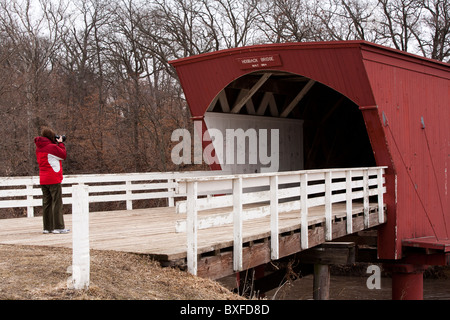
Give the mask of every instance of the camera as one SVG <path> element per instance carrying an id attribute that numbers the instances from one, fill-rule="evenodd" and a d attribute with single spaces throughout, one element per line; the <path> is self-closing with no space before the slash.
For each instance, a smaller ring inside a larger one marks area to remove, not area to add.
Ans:
<path id="1" fill-rule="evenodd" d="M 55 139 L 57 139 L 58 140 L 61 136 L 62 138 L 62 142 L 65 142 L 66 138 L 66 136 L 64 135 L 59 136 L 61 135 L 55 135 Z"/>

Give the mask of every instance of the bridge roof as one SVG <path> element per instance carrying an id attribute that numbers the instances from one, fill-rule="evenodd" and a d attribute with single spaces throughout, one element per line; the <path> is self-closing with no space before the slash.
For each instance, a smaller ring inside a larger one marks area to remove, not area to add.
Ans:
<path id="1" fill-rule="evenodd" d="M 422 73 L 427 73 L 449 79 L 450 66 L 444 63 L 392 49 L 364 41 L 336 41 L 332 42 L 316 42 L 257 45 L 223 50 L 175 60 L 169 63 L 175 67 L 186 96 L 193 117 L 202 116 L 206 111 L 210 103 L 214 98 L 225 86 L 243 75 L 260 70 L 269 70 L 284 71 L 301 75 L 322 83 L 345 95 L 361 107 L 376 105 L 377 101 L 366 70 L 368 61 L 390 64 Z M 253 63 L 248 63 L 265 58 L 272 60 Z"/>

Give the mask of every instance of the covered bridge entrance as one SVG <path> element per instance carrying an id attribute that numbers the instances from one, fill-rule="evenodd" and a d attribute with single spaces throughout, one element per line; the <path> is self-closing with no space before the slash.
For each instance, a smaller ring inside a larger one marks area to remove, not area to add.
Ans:
<path id="1" fill-rule="evenodd" d="M 450 244 L 449 236 L 450 220 L 448 181 L 448 165 L 450 161 L 450 130 L 448 124 L 450 117 L 450 65 L 362 41 L 272 44 L 230 49 L 186 58 L 171 62 L 178 74 L 195 124 L 205 133 L 212 128 L 222 131 L 227 129 L 242 130 L 255 129 L 256 141 L 266 139 L 268 147 L 266 156 L 275 148 L 280 157 L 276 167 L 265 158 L 257 157 L 257 161 L 250 162 L 251 152 L 247 152 L 248 162 L 226 161 L 221 151 L 229 140 L 220 141 L 216 136 L 203 140 L 203 149 L 209 149 L 212 140 L 216 152 L 211 154 L 215 161 L 210 161 L 212 169 L 243 173 L 312 169 L 386 166 L 386 193 L 383 198 L 387 206 L 388 222 L 378 228 L 378 258 L 392 268 L 394 293 L 414 284 L 408 292 L 414 297 L 420 295 L 421 281 L 417 280 L 426 265 L 449 264 Z M 278 144 L 274 145 L 267 132 L 277 132 Z M 251 138 L 246 148 L 251 151 Z"/>

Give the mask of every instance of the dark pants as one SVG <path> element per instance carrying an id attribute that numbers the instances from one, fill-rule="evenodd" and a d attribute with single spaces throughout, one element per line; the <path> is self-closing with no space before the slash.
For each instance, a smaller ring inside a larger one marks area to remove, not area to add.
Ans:
<path id="1" fill-rule="evenodd" d="M 61 184 L 54 184 L 50 185 L 40 185 L 43 193 L 43 220 L 44 230 L 51 231 L 57 229 L 64 229 L 65 226 L 63 216 L 62 207 L 63 209 L 62 196 L 62 191 Z"/>

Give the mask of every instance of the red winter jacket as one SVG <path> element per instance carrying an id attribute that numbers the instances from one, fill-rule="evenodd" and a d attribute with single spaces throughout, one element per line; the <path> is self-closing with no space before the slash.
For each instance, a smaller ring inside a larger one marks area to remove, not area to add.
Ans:
<path id="1" fill-rule="evenodd" d="M 39 166 L 40 184 L 42 185 L 57 184 L 62 182 L 63 178 L 62 160 L 66 160 L 66 152 L 65 145 L 62 143 L 56 144 L 52 143 L 50 139 L 43 137 L 37 137 L 34 139 L 36 146 L 36 153 L 37 161 Z"/>

